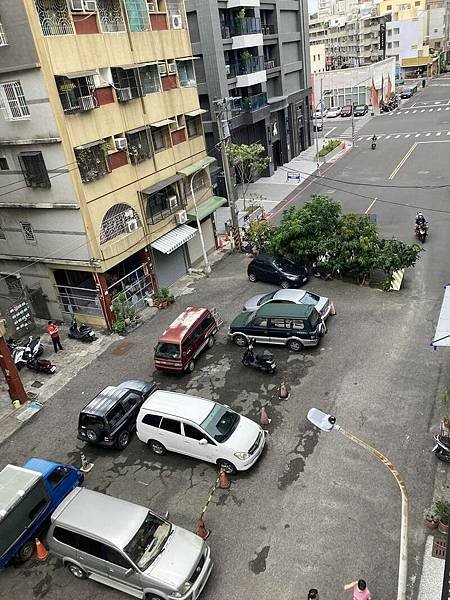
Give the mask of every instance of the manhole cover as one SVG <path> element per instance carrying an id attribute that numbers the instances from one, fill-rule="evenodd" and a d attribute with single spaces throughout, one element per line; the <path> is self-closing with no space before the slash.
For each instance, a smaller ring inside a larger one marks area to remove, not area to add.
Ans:
<path id="1" fill-rule="evenodd" d="M 31 387 L 38 388 L 42 387 L 43 385 L 44 384 L 39 381 L 34 381 L 31 385 Z"/>
<path id="2" fill-rule="evenodd" d="M 434 537 L 432 551 L 432 557 L 443 559 L 445 560 L 446 556 L 447 543 L 447 539 L 446 538 L 438 537 Z"/>
<path id="3" fill-rule="evenodd" d="M 115 355 L 123 355 L 127 353 L 130 349 L 133 344 L 130 342 L 122 342 L 114 349 L 112 353 Z"/>

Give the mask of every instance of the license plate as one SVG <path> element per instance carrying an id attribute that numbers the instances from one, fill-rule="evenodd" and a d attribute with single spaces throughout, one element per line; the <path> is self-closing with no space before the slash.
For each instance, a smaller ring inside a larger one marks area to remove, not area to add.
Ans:
<path id="1" fill-rule="evenodd" d="M 89 334 L 89 336 L 94 337 L 95 333 L 94 335 L 94 332 L 91 331 Z"/>
<path id="2" fill-rule="evenodd" d="M 52 373 L 52 374 L 56 372 L 56 367 L 54 366 L 53 365 L 50 369 L 50 373 Z"/>
<path id="3" fill-rule="evenodd" d="M 305 277 L 304 279 L 303 277 L 303 282 L 306 282 L 307 281 L 307 277 Z"/>

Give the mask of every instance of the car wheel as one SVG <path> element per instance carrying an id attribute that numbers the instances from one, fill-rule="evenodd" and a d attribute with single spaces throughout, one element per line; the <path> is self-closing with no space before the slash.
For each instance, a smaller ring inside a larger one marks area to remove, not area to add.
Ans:
<path id="1" fill-rule="evenodd" d="M 238 334 L 233 337 L 233 341 L 236 345 L 240 347 L 244 347 L 248 345 L 248 343 L 246 337 L 242 335 Z"/>
<path id="2" fill-rule="evenodd" d="M 253 273 L 249 273 L 248 276 L 249 281 L 253 283 L 257 281 L 256 275 Z"/>
<path id="3" fill-rule="evenodd" d="M 116 443 L 117 448 L 121 450 L 125 448 L 129 443 L 131 436 L 129 431 L 125 430 L 118 435 Z"/>
<path id="4" fill-rule="evenodd" d="M 237 473 L 237 471 L 236 467 L 232 463 L 227 460 L 223 459 L 219 459 L 217 462 L 217 467 L 218 465 L 219 470 L 223 470 L 226 474 L 233 475 Z"/>
<path id="5" fill-rule="evenodd" d="M 162 600 L 162 598 L 161 597 L 156 595 L 152 593 L 145 595 L 144 600 Z"/>
<path id="6" fill-rule="evenodd" d="M 86 579 L 87 575 L 85 571 L 79 566 L 73 563 L 67 563 L 66 567 L 67 566 L 68 570 L 75 578 L 80 579 Z"/>
<path id="7" fill-rule="evenodd" d="M 298 352 L 302 350 L 303 346 L 303 345 L 300 341 L 296 340 L 289 340 L 287 343 L 287 345 L 288 349 L 294 352 Z"/>
<path id="8" fill-rule="evenodd" d="M 191 360 L 188 365 L 186 369 L 187 372 L 191 373 L 193 372 L 195 368 L 195 364 L 194 360 Z"/>
<path id="9" fill-rule="evenodd" d="M 25 543 L 24 543 L 20 549 L 17 555 L 18 560 L 21 562 L 25 562 L 29 560 L 33 555 L 35 551 L 35 542 L 33 538 Z"/>
<path id="10" fill-rule="evenodd" d="M 207 341 L 207 346 L 208 348 L 212 348 L 214 346 L 215 340 L 214 336 L 210 336 Z"/>
<path id="11" fill-rule="evenodd" d="M 159 442 L 155 440 L 149 440 L 147 443 L 151 450 L 156 454 L 160 456 L 165 454 L 167 451 L 164 445 Z"/>
<path id="12" fill-rule="evenodd" d="M 86 432 L 86 436 L 89 441 L 89 442 L 94 443 L 98 441 L 100 436 L 100 432 L 98 430 L 92 429 L 87 429 Z"/>
<path id="13" fill-rule="evenodd" d="M 284 289 L 288 289 L 290 287 L 290 283 L 286 280 L 283 280 L 281 283 L 281 287 Z"/>

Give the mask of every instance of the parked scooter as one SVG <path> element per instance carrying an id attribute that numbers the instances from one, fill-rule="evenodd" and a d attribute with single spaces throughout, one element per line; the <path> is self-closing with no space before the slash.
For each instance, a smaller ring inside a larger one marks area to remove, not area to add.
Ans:
<path id="1" fill-rule="evenodd" d="M 444 462 L 450 463 L 450 437 L 440 435 L 435 433 L 434 437 L 435 445 L 432 450 L 438 459 Z"/>
<path id="2" fill-rule="evenodd" d="M 36 358 L 43 354 L 44 349 L 39 336 L 35 337 L 29 336 L 28 343 L 24 346 L 20 346 L 18 341 L 11 337 L 7 340 L 7 344 L 9 348 L 12 354 L 16 348 L 20 347 L 27 348 L 31 357 Z"/>
<path id="3" fill-rule="evenodd" d="M 52 364 L 50 360 L 44 359 L 30 358 L 26 363 L 27 368 L 34 371 L 38 372 L 42 372 L 48 374 L 52 374 L 56 372 L 56 366 Z"/>
<path id="4" fill-rule="evenodd" d="M 94 332 L 92 328 L 84 324 L 79 325 L 75 318 L 73 318 L 72 323 L 69 329 L 68 333 L 68 337 L 74 339 L 89 343 L 97 339 Z"/>
<path id="5" fill-rule="evenodd" d="M 255 354 L 254 352 L 253 345 L 255 340 L 251 338 L 242 358 L 242 364 L 248 367 L 252 367 L 258 370 L 272 374 L 275 373 L 276 368 L 276 364 L 273 358 L 272 354 L 266 351 L 261 355 Z"/>
<path id="6" fill-rule="evenodd" d="M 43 372 L 49 374 L 56 372 L 56 367 L 48 360 L 40 359 L 33 355 L 29 347 L 20 346 L 16 346 L 13 351 L 12 354 L 13 359 L 16 366 L 19 371 L 25 366 L 29 369 L 38 372 Z"/>

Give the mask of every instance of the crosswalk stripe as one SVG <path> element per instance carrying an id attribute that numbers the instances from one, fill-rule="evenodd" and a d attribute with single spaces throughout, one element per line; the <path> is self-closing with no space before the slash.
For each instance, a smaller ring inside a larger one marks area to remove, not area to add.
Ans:
<path id="1" fill-rule="evenodd" d="M 405 137 L 405 138 L 409 138 L 410 136 L 410 134 L 406 134 Z"/>
<path id="2" fill-rule="evenodd" d="M 396 135 L 395 138 L 396 139 L 400 138 L 400 135 Z"/>
<path id="3" fill-rule="evenodd" d="M 438 112 L 442 110 L 443 109 L 439 108 L 437 110 Z"/>
<path id="4" fill-rule="evenodd" d="M 441 134 L 441 132 L 436 132 L 436 136 L 440 136 Z"/>
<path id="5" fill-rule="evenodd" d="M 431 108 L 430 107 L 429 112 L 433 112 L 434 110 L 435 109 Z"/>
<path id="6" fill-rule="evenodd" d="M 445 110 L 447 110 L 445 111 L 450 110 L 450 107 L 446 107 Z"/>
<path id="7" fill-rule="evenodd" d="M 412 112 L 413 114 L 417 113 L 417 110 L 413 110 Z"/>
<path id="8" fill-rule="evenodd" d="M 449 132 L 448 130 L 447 135 L 450 135 L 450 131 Z"/>
<path id="9" fill-rule="evenodd" d="M 404 114 L 407 114 L 411 111 L 408 110 L 406 110 Z"/>
<path id="10" fill-rule="evenodd" d="M 429 132 L 425 134 L 425 137 L 428 137 L 432 134 Z"/>
<path id="11" fill-rule="evenodd" d="M 420 111 L 421 113 L 425 112 L 425 109 L 423 109 Z"/>
<path id="12" fill-rule="evenodd" d="M 419 132 L 418 134 L 415 135 L 415 138 L 421 137 L 420 136 Z"/>
<path id="13" fill-rule="evenodd" d="M 360 137 L 356 140 L 359 142 L 363 140 L 363 139 L 364 138 Z"/>
<path id="14" fill-rule="evenodd" d="M 389 135 L 387 135 L 385 139 L 388 140 L 386 139 L 390 139 L 391 136 Z"/>

